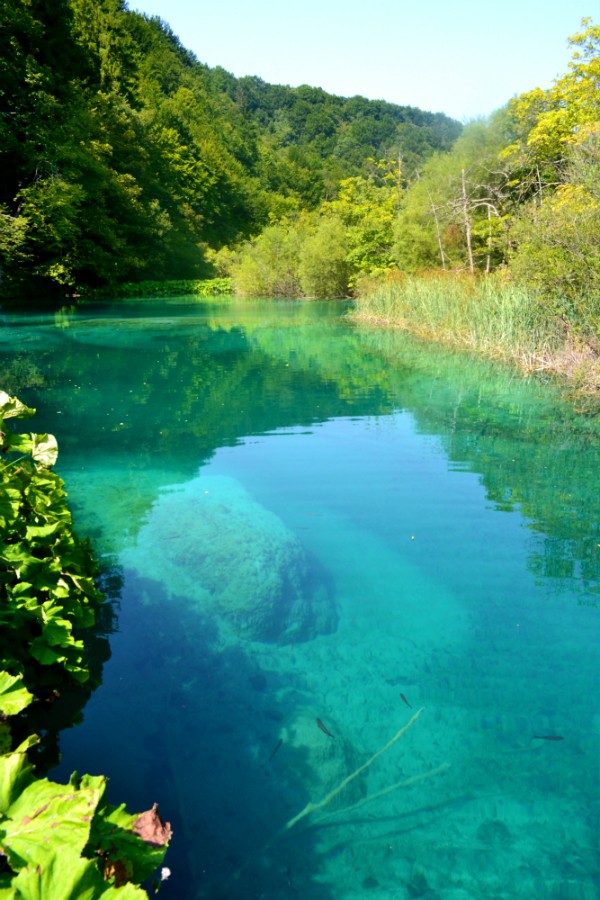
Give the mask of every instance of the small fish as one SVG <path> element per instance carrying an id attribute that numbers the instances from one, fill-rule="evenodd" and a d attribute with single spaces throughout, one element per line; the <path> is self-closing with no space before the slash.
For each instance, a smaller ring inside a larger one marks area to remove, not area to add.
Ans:
<path id="1" fill-rule="evenodd" d="M 408 707 L 412 709 L 413 708 L 403 693 L 401 693 L 400 696 L 403 701 Z"/>
<path id="2" fill-rule="evenodd" d="M 533 735 L 533 739 L 545 740 L 550 741 L 560 741 L 564 740 L 563 736 L 557 735 Z"/>
<path id="3" fill-rule="evenodd" d="M 283 738 L 280 738 L 271 753 L 268 759 L 268 762 L 272 761 L 272 760 L 278 751 L 281 747 L 283 742 Z"/>
<path id="4" fill-rule="evenodd" d="M 333 735 L 319 718 L 318 719 L 317 717 L 316 722 L 318 726 L 324 733 L 330 737 L 335 740 L 335 736 Z"/>

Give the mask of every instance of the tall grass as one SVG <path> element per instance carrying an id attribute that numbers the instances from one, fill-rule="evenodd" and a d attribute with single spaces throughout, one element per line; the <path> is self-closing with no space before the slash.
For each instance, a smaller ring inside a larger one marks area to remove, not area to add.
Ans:
<path id="1" fill-rule="evenodd" d="M 397 272 L 385 280 L 373 283 L 363 283 L 352 316 L 358 321 L 395 325 L 427 338 L 453 344 L 477 352 L 513 359 L 527 372 L 542 371 L 563 375 L 574 381 L 580 391 L 593 394 L 600 391 L 600 359 L 594 343 L 577 338 L 561 319 L 552 313 L 537 296 L 499 274 L 476 278 L 469 275 L 440 273 L 409 277 Z"/>

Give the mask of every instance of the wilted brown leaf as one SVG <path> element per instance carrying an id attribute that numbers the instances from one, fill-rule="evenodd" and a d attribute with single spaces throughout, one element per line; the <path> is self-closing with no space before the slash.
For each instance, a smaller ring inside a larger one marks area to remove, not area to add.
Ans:
<path id="1" fill-rule="evenodd" d="M 158 813 L 158 805 L 156 802 L 151 809 L 141 814 L 136 820 L 133 825 L 133 831 L 143 839 L 149 845 L 155 847 L 161 847 L 168 843 L 172 836 L 172 830 L 169 822 L 164 823 Z"/>

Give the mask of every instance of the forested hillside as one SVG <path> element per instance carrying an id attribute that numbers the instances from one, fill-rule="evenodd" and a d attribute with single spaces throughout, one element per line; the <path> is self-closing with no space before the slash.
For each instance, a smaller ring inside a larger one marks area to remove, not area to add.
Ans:
<path id="1" fill-rule="evenodd" d="M 547 90 L 535 89 L 512 99 L 487 120 L 469 122 L 449 150 L 439 149 L 417 164 L 407 153 L 367 160 L 360 174 L 340 179 L 336 190 L 319 205 L 270 224 L 256 237 L 216 256 L 222 274 L 231 274 L 238 293 L 264 296 L 357 297 L 360 317 L 407 327 L 430 338 L 462 344 L 476 350 L 516 358 L 527 371 L 560 371 L 597 396 L 600 384 L 600 27 L 588 19 L 570 40 L 573 55 L 567 71 Z"/>
<path id="2" fill-rule="evenodd" d="M 571 305 L 584 294 L 600 290 L 600 27 L 586 20 L 581 33 L 571 38 L 573 54 L 569 69 L 549 90 L 536 89 L 509 101 L 489 119 L 469 123 L 449 150 L 440 148 L 417 163 L 407 152 L 366 161 L 360 174 L 339 179 L 336 190 L 315 210 L 273 224 L 239 252 L 229 264 L 241 292 L 251 294 L 342 295 L 366 277 L 433 271 L 484 273 L 509 266 L 513 277 L 533 288 L 567 299 Z"/>
<path id="3" fill-rule="evenodd" d="M 268 85 L 256 78 L 237 79 L 220 68 L 210 70 L 186 50 L 164 22 L 129 11 L 124 0 L 0 0 L 0 261 L 3 292 L 23 294 L 54 289 L 60 295 L 91 286 L 114 286 L 123 280 L 200 277 L 210 274 L 210 252 L 260 232 L 270 222 L 336 197 L 340 180 L 365 173 L 373 159 L 400 160 L 410 174 L 436 151 L 449 150 L 462 126 L 445 116 L 357 97 L 346 100 L 309 87 L 291 88 Z"/>

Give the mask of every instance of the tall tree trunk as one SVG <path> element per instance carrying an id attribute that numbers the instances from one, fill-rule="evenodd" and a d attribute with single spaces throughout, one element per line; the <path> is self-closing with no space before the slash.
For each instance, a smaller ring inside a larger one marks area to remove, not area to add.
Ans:
<path id="1" fill-rule="evenodd" d="M 442 243 L 438 217 L 435 207 L 431 201 L 431 209 L 434 217 L 437 239 L 439 249 L 441 258 L 442 270 L 445 271 L 446 269 L 445 260 L 445 256 Z"/>
<path id="2" fill-rule="evenodd" d="M 433 202 L 432 196 L 428 190 L 426 190 L 435 224 L 438 246 L 440 253 L 442 269 L 444 271 L 446 270 L 445 257 L 441 236 L 441 232 L 436 208 Z"/>
<path id="3" fill-rule="evenodd" d="M 487 245 L 486 268 L 486 274 L 489 274 L 491 269 L 491 261 L 492 239 L 491 216 L 491 207 L 488 203 L 487 209 L 488 219 L 488 240 Z"/>
<path id="4" fill-rule="evenodd" d="M 470 272 L 474 274 L 474 262 L 472 246 L 472 232 L 471 223 L 469 215 L 468 200 L 466 189 L 466 177 L 465 170 L 462 168 L 461 173 L 462 199 L 462 205 L 466 239 L 468 252 L 469 266 Z"/>

